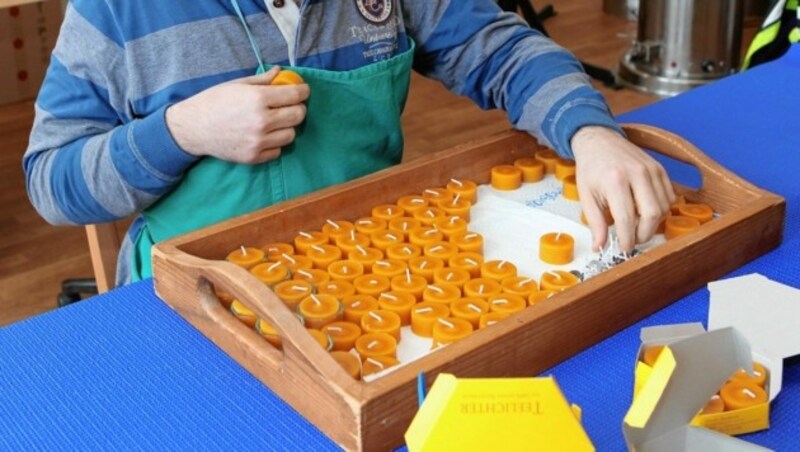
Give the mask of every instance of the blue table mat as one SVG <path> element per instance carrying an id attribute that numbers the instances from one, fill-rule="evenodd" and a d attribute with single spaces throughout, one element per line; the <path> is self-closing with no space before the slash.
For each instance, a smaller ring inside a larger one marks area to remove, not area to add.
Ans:
<path id="1" fill-rule="evenodd" d="M 0 450 L 217 449 L 308 450 L 334 450 L 337 446 L 158 299 L 149 280 L 0 329 Z M 735 271 L 732 276 L 758 272 L 781 283 L 800 288 L 800 211 L 797 204 L 800 197 L 800 133 L 796 108 L 800 94 L 800 49 L 796 45 L 784 59 L 620 117 L 621 121 L 649 123 L 682 134 L 722 164 L 753 183 L 787 198 L 788 206 L 784 242 L 780 248 Z M 630 403 L 634 357 L 639 344 L 639 331 L 642 326 L 706 320 L 709 294 L 704 288 L 542 374 L 553 374 L 569 400 L 583 407 L 585 428 L 599 451 L 625 450 L 620 423 Z M 772 406 L 771 429 L 741 438 L 781 451 L 800 450 L 800 358 L 786 361 L 783 390 Z M 799 325 L 800 319 L 785 319 Z"/>

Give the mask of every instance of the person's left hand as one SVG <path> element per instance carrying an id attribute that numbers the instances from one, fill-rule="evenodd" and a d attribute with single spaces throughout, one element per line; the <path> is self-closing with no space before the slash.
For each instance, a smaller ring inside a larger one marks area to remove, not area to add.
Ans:
<path id="1" fill-rule="evenodd" d="M 666 217 L 675 198 L 671 183 L 663 167 L 645 152 L 612 129 L 592 126 L 582 128 L 572 137 L 571 144 L 576 161 L 579 196 L 587 222 L 592 232 L 594 250 L 598 250 L 605 246 L 608 230 L 604 214 L 605 208 L 609 208 L 613 218 L 620 246 L 624 252 L 630 252 L 636 243 L 644 243 L 652 238 L 662 220 Z"/>

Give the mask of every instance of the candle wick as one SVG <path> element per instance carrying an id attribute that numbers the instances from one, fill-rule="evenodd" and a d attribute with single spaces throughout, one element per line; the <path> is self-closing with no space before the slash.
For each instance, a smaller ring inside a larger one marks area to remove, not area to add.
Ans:
<path id="1" fill-rule="evenodd" d="M 402 230 L 405 231 L 408 229 L 408 223 L 404 221 L 403 223 L 402 221 Z"/>
<path id="2" fill-rule="evenodd" d="M 279 262 L 277 262 L 268 267 L 268 271 L 270 272 L 274 270 L 277 267 L 281 265 L 281 263 Z"/>
<path id="3" fill-rule="evenodd" d="M 559 231 L 556 235 L 555 240 L 557 242 L 559 241 L 562 233 L 560 232 Z"/>
<path id="4" fill-rule="evenodd" d="M 340 229 L 340 226 L 335 222 L 329 219 L 325 221 L 336 229 Z"/>
<path id="5" fill-rule="evenodd" d="M 314 250 L 320 253 L 325 253 L 325 249 L 317 245 L 313 245 L 312 248 Z"/>
<path id="6" fill-rule="evenodd" d="M 241 247 L 240 245 L 241 254 L 242 252 L 243 256 L 247 256 L 248 254 L 246 249 L 243 245 Z"/>
<path id="7" fill-rule="evenodd" d="M 375 263 L 375 265 L 384 266 L 390 266 L 392 265 L 388 262 L 384 261 L 379 261 Z"/>
<path id="8" fill-rule="evenodd" d="M 755 370 L 754 369 L 753 373 L 756 377 L 760 377 L 762 375 L 759 371 Z"/>
<path id="9" fill-rule="evenodd" d="M 742 392 L 749 397 L 749 398 L 754 399 L 756 398 L 756 394 L 749 389 L 748 388 L 744 388 Z"/>
<path id="10" fill-rule="evenodd" d="M 361 305 L 361 301 L 359 299 L 351 304 L 351 307 L 356 308 L 357 308 Z"/>
<path id="11" fill-rule="evenodd" d="M 425 269 L 425 266 L 426 268 L 428 262 L 424 260 L 423 261 L 420 265 L 420 269 Z"/>
<path id="12" fill-rule="evenodd" d="M 409 269 L 408 268 L 404 271 L 406 272 L 406 277 L 407 283 L 411 284 L 411 274 Z"/>
<path id="13" fill-rule="evenodd" d="M 351 240 L 355 241 L 355 239 L 356 241 L 355 230 L 351 230 L 350 232 L 350 236 Z"/>
<path id="14" fill-rule="evenodd" d="M 300 292 L 306 292 L 307 289 L 305 287 L 299 286 L 293 286 L 292 289 L 293 291 Z"/>
<path id="15" fill-rule="evenodd" d="M 432 229 L 428 229 L 424 234 L 425 235 L 429 235 L 434 234 L 438 232 L 438 230 L 434 228 L 430 228 Z"/>
<path id="16" fill-rule="evenodd" d="M 439 192 L 431 189 L 427 189 L 423 192 L 429 194 L 433 196 L 438 196 L 439 194 Z"/>
<path id="17" fill-rule="evenodd" d="M 500 269 L 504 268 L 503 267 L 507 262 L 504 260 L 502 261 L 498 264 L 498 268 Z"/>
<path id="18" fill-rule="evenodd" d="M 493 304 L 506 304 L 510 302 L 506 299 L 495 299 L 494 301 L 493 299 Z"/>
<path id="19" fill-rule="evenodd" d="M 372 349 L 376 346 L 379 345 L 379 341 L 375 340 L 374 340 L 368 344 L 367 347 L 368 349 Z"/>
<path id="20" fill-rule="evenodd" d="M 427 285 L 428 289 L 432 290 L 440 294 L 444 293 L 445 291 L 441 288 L 438 287 L 434 285 Z"/>
<path id="21" fill-rule="evenodd" d="M 328 331 L 332 331 L 340 333 L 343 331 L 342 328 L 335 326 L 330 326 L 325 329 Z"/>
<path id="22" fill-rule="evenodd" d="M 378 367 L 382 370 L 386 368 L 385 367 L 381 362 L 374 359 L 370 357 L 371 358 L 367 358 L 365 361 L 370 363 L 377 367 Z"/>
<path id="23" fill-rule="evenodd" d="M 453 200 L 452 204 L 453 206 L 457 205 L 460 199 L 461 194 L 457 194 Z"/>
<path id="24" fill-rule="evenodd" d="M 428 209 L 430 210 L 427 210 L 426 215 L 433 218 L 435 215 L 434 211 L 432 209 Z"/>
<path id="25" fill-rule="evenodd" d="M 441 318 L 437 319 L 437 322 L 446 326 L 451 329 L 455 329 L 455 324 L 446 320 L 445 320 Z"/>
<path id="26" fill-rule="evenodd" d="M 444 248 L 440 245 L 430 248 L 430 251 L 435 252 L 437 252 L 443 249 Z"/>
<path id="27" fill-rule="evenodd" d="M 450 219 L 450 223 L 452 224 L 456 222 L 459 218 L 458 216 L 454 216 Z"/>
<path id="28" fill-rule="evenodd" d="M 555 294 L 555 292 L 551 292 L 547 295 L 546 299 L 547 297 L 548 299 L 554 296 Z"/>
<path id="29" fill-rule="evenodd" d="M 305 277 L 310 279 L 314 276 L 310 273 L 304 270 L 298 270 L 297 273 Z"/>
<path id="30" fill-rule="evenodd" d="M 398 298 L 395 296 L 391 294 L 387 293 L 382 293 L 381 296 L 383 298 L 387 298 L 391 300 L 396 301 Z"/>
<path id="31" fill-rule="evenodd" d="M 533 280 L 532 278 L 531 278 L 529 278 L 519 282 L 519 286 L 527 285 L 528 284 L 534 281 Z"/>
<path id="32" fill-rule="evenodd" d="M 411 200 L 411 203 L 416 204 L 424 203 L 425 202 L 424 199 L 416 198 L 415 198 Z"/>
<path id="33" fill-rule="evenodd" d="M 392 240 L 397 240 L 397 236 L 396 236 L 392 234 L 386 234 L 386 237 L 388 237 Z"/>
<path id="34" fill-rule="evenodd" d="M 460 181 L 456 179 L 451 179 L 451 183 L 452 182 L 460 187 L 464 186 L 462 185 L 464 184 Z"/>
<path id="35" fill-rule="evenodd" d="M 403 249 L 405 254 L 412 254 L 413 252 L 413 250 L 412 249 L 408 247 L 404 247 Z"/>
<path id="36" fill-rule="evenodd" d="M 487 326 L 490 326 L 498 322 L 496 321 L 488 321 L 487 324 Z"/>
<path id="37" fill-rule="evenodd" d="M 322 303 L 321 300 L 318 299 L 316 295 L 312 294 L 311 296 L 310 294 L 311 299 L 319 306 L 323 304 Z"/>
<path id="38" fill-rule="evenodd" d="M 349 273 L 347 272 L 349 271 L 347 266 L 345 265 L 343 265 L 342 268 L 342 272 L 345 274 Z"/>
<path id="39" fill-rule="evenodd" d="M 416 310 L 414 311 L 419 314 L 426 313 L 433 311 L 433 308 L 429 307 L 424 307 Z"/>
<path id="40" fill-rule="evenodd" d="M 289 261 L 293 264 L 296 264 L 297 262 L 296 260 L 287 254 L 286 253 L 282 253 L 282 255 L 285 259 Z"/>
<path id="41" fill-rule="evenodd" d="M 452 280 L 452 279 L 454 275 L 454 274 L 455 273 L 451 272 L 447 275 L 446 280 L 448 281 Z"/>
<path id="42" fill-rule="evenodd" d="M 562 278 L 562 277 L 559 273 L 552 271 L 545 272 L 555 277 L 557 280 L 561 280 Z"/>
<path id="43" fill-rule="evenodd" d="M 484 290 L 484 286 L 482 283 L 480 286 L 479 284 L 478 292 L 482 294 Z"/>
<path id="44" fill-rule="evenodd" d="M 468 308 L 476 312 L 481 313 L 482 311 L 479 307 L 471 303 L 469 303 L 468 306 Z"/>
<path id="45" fill-rule="evenodd" d="M 478 262 L 470 258 L 468 258 L 464 261 L 471 265 L 476 266 L 478 265 Z"/>
<path id="46" fill-rule="evenodd" d="M 368 255 L 367 250 L 360 245 L 356 245 L 356 247 L 361 254 L 364 255 Z"/>
<path id="47" fill-rule="evenodd" d="M 468 234 L 463 237 L 466 239 L 472 239 L 478 237 L 478 235 L 473 233 L 472 234 Z"/>
<path id="48" fill-rule="evenodd" d="M 383 322 L 383 318 L 379 315 L 373 311 L 370 311 L 368 315 L 372 318 L 378 322 Z"/>
<path id="49" fill-rule="evenodd" d="M 374 285 L 373 286 L 378 284 L 379 282 L 377 280 L 373 279 L 370 280 L 370 285 Z"/>
<path id="50" fill-rule="evenodd" d="M 308 239 L 312 239 L 314 237 L 311 234 L 301 231 L 300 230 L 299 235 Z"/>

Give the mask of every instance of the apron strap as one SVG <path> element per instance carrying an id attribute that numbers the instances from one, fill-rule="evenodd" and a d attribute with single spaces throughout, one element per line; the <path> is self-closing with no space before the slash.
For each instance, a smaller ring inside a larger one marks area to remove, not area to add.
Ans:
<path id="1" fill-rule="evenodd" d="M 230 0 L 233 7 L 245 31 L 249 41 L 252 49 L 256 57 L 258 64 L 258 72 L 261 73 L 265 72 L 266 70 L 265 66 L 261 57 L 261 53 L 260 49 L 252 35 L 250 28 L 247 23 L 246 19 L 238 3 L 238 0 Z"/>

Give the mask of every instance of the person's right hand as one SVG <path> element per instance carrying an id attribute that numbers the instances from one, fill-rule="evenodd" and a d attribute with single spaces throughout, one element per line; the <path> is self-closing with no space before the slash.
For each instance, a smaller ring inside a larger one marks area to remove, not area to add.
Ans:
<path id="1" fill-rule="evenodd" d="M 303 103 L 309 96 L 310 90 L 308 84 L 294 85 L 269 86 L 281 68 L 275 66 L 266 73 L 239 79 L 215 86 L 171 106 L 166 111 L 166 121 L 173 138 L 184 151 L 195 156 L 212 156 L 225 161 L 248 164 L 257 164 L 278 158 L 282 148 L 295 140 L 295 127 L 305 119 L 307 109 Z"/>

